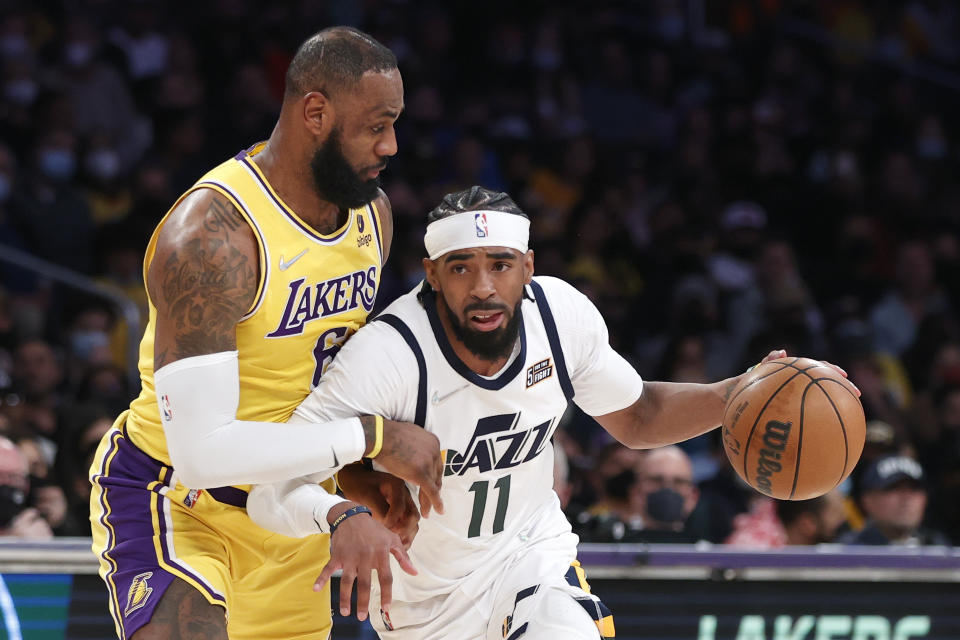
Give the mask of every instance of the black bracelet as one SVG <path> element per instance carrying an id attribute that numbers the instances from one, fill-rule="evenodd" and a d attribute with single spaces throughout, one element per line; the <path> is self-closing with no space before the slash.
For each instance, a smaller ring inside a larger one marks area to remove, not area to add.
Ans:
<path id="1" fill-rule="evenodd" d="M 358 505 L 348 509 L 339 515 L 330 525 L 330 535 L 332 536 L 339 525 L 349 517 L 364 513 L 372 515 L 371 510 L 367 507 L 362 505 Z"/>

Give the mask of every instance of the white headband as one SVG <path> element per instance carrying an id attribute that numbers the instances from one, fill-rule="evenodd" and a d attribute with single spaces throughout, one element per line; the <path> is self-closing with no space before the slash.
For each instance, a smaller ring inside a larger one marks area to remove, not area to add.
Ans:
<path id="1" fill-rule="evenodd" d="M 433 222 L 428 225 L 424 240 L 429 259 L 433 260 L 449 252 L 461 249 L 492 246 L 502 246 L 526 253 L 528 248 L 530 220 L 523 216 L 500 211 L 478 210 L 453 215 Z"/>

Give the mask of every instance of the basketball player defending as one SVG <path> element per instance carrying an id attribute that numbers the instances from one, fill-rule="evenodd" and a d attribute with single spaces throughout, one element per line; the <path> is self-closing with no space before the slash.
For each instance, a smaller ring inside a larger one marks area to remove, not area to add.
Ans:
<path id="1" fill-rule="evenodd" d="M 253 524 L 245 512 L 248 484 L 278 481 L 328 470 L 343 461 L 378 453 L 377 460 L 394 474 L 423 487 L 422 512 L 441 508 L 439 450 L 435 436 L 414 425 L 388 422 L 370 415 L 327 424 L 283 424 L 317 381 L 343 342 L 361 326 L 372 308 L 389 247 L 392 225 L 389 202 L 378 187 L 378 174 L 397 150 L 393 125 L 404 107 L 402 84 L 393 54 L 367 35 L 349 28 L 333 28 L 314 35 L 301 46 L 288 69 L 282 111 L 269 140 L 247 149 L 209 172 L 175 203 L 156 229 L 146 251 L 144 273 L 150 301 L 149 322 L 140 348 L 141 393 L 103 439 L 91 469 L 93 537 L 119 638 L 272 638 L 327 638 L 331 624 L 329 596 L 311 593 L 317 567 L 330 558 L 328 535 L 299 540 L 278 536 Z M 334 561 L 364 575 L 376 568 L 388 594 L 391 553 L 404 571 L 413 571 L 399 537 L 368 517 L 347 517 L 340 526 Z M 360 509 L 351 502 L 327 503 L 325 510 L 312 513 L 317 531 L 329 532 L 329 522 Z"/>
<path id="2" fill-rule="evenodd" d="M 477 188 L 449 195 L 429 214 L 426 236 L 426 283 L 397 300 L 347 343 L 320 384 L 297 410 L 291 421 L 317 421 L 374 413 L 421 424 L 439 437 L 444 459 L 443 514 L 423 521 L 409 551 L 418 575 L 394 574 L 392 605 L 383 607 L 374 584 L 371 621 L 382 638 L 407 640 L 560 639 L 614 637 L 609 610 L 590 592 L 576 557 L 576 541 L 553 490 L 552 434 L 571 399 L 627 447 L 647 448 L 676 443 L 719 426 L 726 398 L 740 377 L 711 384 L 644 383 L 634 369 L 609 346 L 606 324 L 592 302 L 568 284 L 553 277 L 534 277 L 533 251 L 528 250 L 529 220 L 507 195 Z M 250 495 L 249 512 L 254 521 L 287 535 L 305 535 L 318 529 L 305 515 L 332 498 L 320 487 L 306 482 L 256 487 Z M 336 567 L 332 562 L 322 572 L 317 584 L 324 584 Z M 349 589 L 340 596 L 341 609 L 349 609 Z M 767 358 L 783 357 L 777 350 Z"/>

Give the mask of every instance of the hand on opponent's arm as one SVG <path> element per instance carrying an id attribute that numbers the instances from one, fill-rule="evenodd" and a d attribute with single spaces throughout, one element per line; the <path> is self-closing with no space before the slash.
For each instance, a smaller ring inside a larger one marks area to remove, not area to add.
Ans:
<path id="1" fill-rule="evenodd" d="M 346 498 L 369 507 L 378 521 L 391 531 L 399 535 L 405 549 L 409 548 L 419 528 L 420 514 L 404 481 L 392 475 L 368 469 L 361 464 L 352 464 L 341 469 L 337 476 L 337 483 Z"/>
<path id="2" fill-rule="evenodd" d="M 419 487 L 420 510 L 424 517 L 428 517 L 432 509 L 443 514 L 443 504 L 440 494 L 443 471 L 443 462 L 437 437 L 419 426 L 411 423 L 388 420 L 383 420 L 381 447 L 374 457 L 378 465 L 390 474 Z M 376 447 L 376 420 L 370 416 L 363 416 L 361 420 L 367 445 L 364 456 L 371 456 Z"/>

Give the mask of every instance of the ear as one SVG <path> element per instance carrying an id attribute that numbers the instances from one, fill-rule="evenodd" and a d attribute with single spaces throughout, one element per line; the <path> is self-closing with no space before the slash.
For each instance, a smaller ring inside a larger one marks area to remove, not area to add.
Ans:
<path id="1" fill-rule="evenodd" d="M 524 283 L 529 285 L 534 274 L 534 250 L 528 250 L 523 259 L 524 277 Z"/>
<path id="2" fill-rule="evenodd" d="M 426 280 L 435 292 L 440 290 L 439 283 L 437 276 L 437 270 L 436 263 L 428 258 L 423 258 L 422 263 L 425 273 Z"/>
<path id="3" fill-rule="evenodd" d="M 306 94 L 302 100 L 302 115 L 304 124 L 307 130 L 317 138 L 322 139 L 326 138 L 332 125 L 334 112 L 333 104 L 325 94 L 319 91 L 314 91 Z"/>

